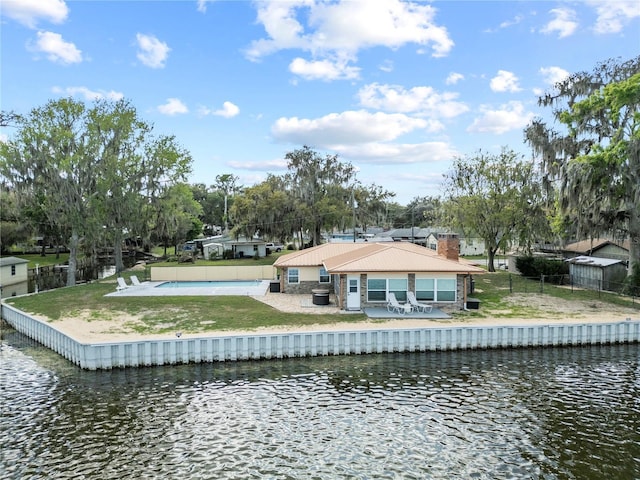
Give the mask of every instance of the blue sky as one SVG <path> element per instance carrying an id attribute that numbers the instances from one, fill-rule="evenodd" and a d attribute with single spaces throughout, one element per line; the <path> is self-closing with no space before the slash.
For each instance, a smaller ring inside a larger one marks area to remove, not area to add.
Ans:
<path id="1" fill-rule="evenodd" d="M 640 2 L 634 0 L 532 1 L 439 1 L 360 0 L 338 1 L 302 0 L 282 1 L 128 1 L 0 0 L 1 55 L 0 108 L 25 113 L 49 100 L 69 96 L 88 102 L 96 98 L 129 99 L 157 134 L 172 134 L 194 156 L 192 183 L 214 184 L 216 175 L 230 173 L 238 176 L 240 185 L 251 186 L 266 178 L 267 173 L 283 174 L 286 170 L 285 154 L 306 144 L 319 152 L 335 154 L 358 169 L 358 179 L 365 184 L 375 183 L 397 194 L 395 200 L 404 205 L 416 196 L 440 195 L 443 176 L 456 156 L 472 155 L 479 150 L 498 153 L 502 145 L 531 156 L 523 140 L 523 129 L 535 116 L 548 117 L 549 112 L 537 106 L 537 96 L 570 73 L 589 70 L 608 58 L 630 59 L 640 54 Z M 11 137 L 12 128 L 4 128 L 0 138 Z"/>

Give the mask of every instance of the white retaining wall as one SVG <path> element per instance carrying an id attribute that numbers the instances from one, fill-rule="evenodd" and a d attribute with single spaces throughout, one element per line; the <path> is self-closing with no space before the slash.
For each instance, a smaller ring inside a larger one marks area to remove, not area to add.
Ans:
<path id="1" fill-rule="evenodd" d="M 3 305 L 3 318 L 17 330 L 53 350 L 82 368 L 92 370 L 159 365 L 332 355 L 473 349 L 628 343 L 640 341 L 640 319 L 609 323 L 527 325 L 518 326 L 477 326 L 371 330 L 336 332 L 305 332 L 274 334 L 253 334 L 230 336 L 205 336 L 197 338 L 180 338 L 89 344 L 79 343 L 49 324 L 35 319 L 9 305 Z"/>

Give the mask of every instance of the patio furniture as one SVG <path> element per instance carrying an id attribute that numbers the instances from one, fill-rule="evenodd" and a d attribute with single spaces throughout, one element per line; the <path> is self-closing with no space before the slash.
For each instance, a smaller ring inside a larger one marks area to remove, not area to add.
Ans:
<path id="1" fill-rule="evenodd" d="M 400 304 L 396 298 L 394 293 L 389 293 L 388 296 L 387 310 L 390 312 L 396 312 L 400 314 L 404 314 L 406 311 L 404 305 Z"/>
<path id="2" fill-rule="evenodd" d="M 129 286 L 123 277 L 117 277 L 118 286 L 116 287 L 117 291 L 124 290 L 130 287 Z"/>
<path id="3" fill-rule="evenodd" d="M 416 310 L 420 312 L 426 313 L 430 313 L 432 310 L 432 305 L 420 302 L 416 298 L 414 292 L 408 291 L 407 293 L 408 303 Z"/>
<path id="4" fill-rule="evenodd" d="M 142 285 L 137 276 L 133 275 L 130 278 L 130 280 L 133 286 L 138 286 Z"/>

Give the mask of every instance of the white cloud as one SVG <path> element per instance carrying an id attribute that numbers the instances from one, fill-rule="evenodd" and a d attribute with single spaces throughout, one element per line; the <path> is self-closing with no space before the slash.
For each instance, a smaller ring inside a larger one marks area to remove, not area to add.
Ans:
<path id="1" fill-rule="evenodd" d="M 483 32 L 488 33 L 494 33 L 500 30 L 500 29 L 504 29 L 517 24 L 521 23 L 525 16 L 521 15 L 516 15 L 513 19 L 507 20 L 500 23 L 499 27 L 495 28 L 488 28 Z"/>
<path id="2" fill-rule="evenodd" d="M 40 19 L 57 24 L 64 22 L 67 18 L 68 12 L 67 6 L 63 0 L 2 0 L 2 7 L 1 9 L 2 15 L 10 18 L 30 28 L 36 28 L 37 24 Z"/>
<path id="3" fill-rule="evenodd" d="M 161 41 L 154 36 L 137 33 L 136 37 L 138 49 L 137 58 L 145 65 L 151 68 L 163 68 L 170 49 L 167 44 Z"/>
<path id="4" fill-rule="evenodd" d="M 436 118 L 452 118 L 465 112 L 469 109 L 464 103 L 456 101 L 458 94 L 453 92 L 438 93 L 431 87 L 425 86 L 413 87 L 409 91 L 400 86 L 373 84 L 362 86 L 358 93 L 360 104 L 368 108 L 392 112 L 407 113 L 415 113 Z M 442 129 L 442 124 L 432 124 L 430 131 L 434 131 L 433 128 Z"/>
<path id="5" fill-rule="evenodd" d="M 166 103 L 157 107 L 157 110 L 162 114 L 171 116 L 179 114 L 185 114 L 189 111 L 186 105 L 182 101 L 177 98 L 168 98 Z"/>
<path id="6" fill-rule="evenodd" d="M 116 101 L 124 98 L 124 94 L 120 92 L 99 90 L 98 91 L 92 90 L 86 87 L 81 86 L 79 87 L 68 87 L 64 88 L 58 87 L 53 87 L 52 91 L 57 94 L 68 96 L 80 96 L 88 101 L 92 101 L 106 99 Z"/>
<path id="7" fill-rule="evenodd" d="M 382 71 L 388 73 L 392 72 L 394 69 L 394 62 L 391 60 L 386 59 L 377 67 Z"/>
<path id="8" fill-rule="evenodd" d="M 473 123 L 467 129 L 468 132 L 502 134 L 512 130 L 521 129 L 527 126 L 535 115 L 531 112 L 525 112 L 522 102 L 513 101 L 501 106 L 498 110 L 493 110 L 486 106 L 480 108 L 483 113 L 481 117 L 475 119 Z"/>
<path id="9" fill-rule="evenodd" d="M 539 72 L 543 77 L 545 82 L 550 85 L 554 85 L 562 81 L 567 78 L 570 74 L 569 72 L 559 67 L 555 66 L 545 67 L 540 68 Z"/>
<path id="10" fill-rule="evenodd" d="M 607 1 L 601 0 L 590 0 L 588 3 L 594 7 L 598 15 L 594 29 L 595 33 L 603 34 L 620 32 L 629 21 L 634 18 L 640 17 L 640 2 L 637 0 L 611 0 Z M 638 37 L 636 32 L 636 42 Z"/>
<path id="11" fill-rule="evenodd" d="M 490 87 L 492 91 L 497 92 L 516 92 L 522 90 L 519 86 L 517 77 L 514 73 L 507 71 L 503 70 L 499 70 L 496 76 L 490 80 Z"/>
<path id="12" fill-rule="evenodd" d="M 383 165 L 381 164 L 405 164 L 422 163 L 442 161 L 449 161 L 459 154 L 452 146 L 445 142 L 428 142 L 413 144 L 383 143 L 375 142 L 371 142 L 362 145 L 342 146 L 335 149 L 341 156 L 362 163 Z"/>
<path id="13" fill-rule="evenodd" d="M 422 119 L 413 118 L 402 114 L 371 113 L 363 110 L 330 114 L 316 119 L 302 119 L 295 117 L 278 119 L 272 127 L 272 134 L 276 140 L 302 145 L 311 145 L 315 147 L 335 149 L 342 145 L 357 144 L 378 141 L 389 141 L 414 130 L 428 128 L 428 122 Z"/>
<path id="14" fill-rule="evenodd" d="M 226 118 L 230 118 L 234 117 L 238 115 L 240 111 L 239 107 L 228 101 L 224 101 L 222 109 L 212 110 L 207 107 L 203 106 L 199 108 L 199 113 L 202 115 L 210 115 L 221 116 Z"/>
<path id="15" fill-rule="evenodd" d="M 407 44 L 413 43 L 424 46 L 431 46 L 434 57 L 446 56 L 454 45 L 445 27 L 434 24 L 435 10 L 432 6 L 397 0 L 355 1 L 348 0 L 328 3 L 316 0 L 294 0 L 286 2 L 278 1 L 258 3 L 258 22 L 264 26 L 267 37 L 253 42 L 246 52 L 247 57 L 254 60 L 283 49 L 299 49 L 310 52 L 317 58 L 330 54 L 337 56 L 354 57 L 360 49 L 381 46 L 395 49 Z M 298 19 L 308 19 L 306 26 Z"/>
<path id="16" fill-rule="evenodd" d="M 301 58 L 295 58 L 289 66 L 289 70 L 293 73 L 302 77 L 307 80 L 324 80 L 328 81 L 342 79 L 357 79 L 359 76 L 360 68 L 347 66 L 345 62 L 333 62 L 329 60 L 311 61 L 307 61 Z"/>
<path id="17" fill-rule="evenodd" d="M 559 8 L 550 10 L 550 14 L 554 15 L 554 18 L 546 25 L 541 29 L 542 33 L 551 34 L 558 31 L 558 37 L 563 38 L 572 35 L 578 27 L 578 23 L 575 20 L 575 11 L 567 8 Z"/>
<path id="18" fill-rule="evenodd" d="M 197 0 L 197 10 L 200 12 L 205 13 L 207 9 L 207 5 L 208 3 L 212 3 L 217 0 Z"/>
<path id="19" fill-rule="evenodd" d="M 285 170 L 287 169 L 288 161 L 282 158 L 278 159 L 268 160 L 260 162 L 250 161 L 245 162 L 237 161 L 230 161 L 225 164 L 230 167 L 245 170 L 264 171 Z"/>
<path id="20" fill-rule="evenodd" d="M 29 43 L 27 47 L 30 51 L 45 53 L 48 59 L 53 62 L 64 64 L 80 63 L 82 60 L 82 52 L 72 43 L 64 41 L 61 35 L 53 32 L 44 32 L 42 31 L 37 33 L 37 40 L 33 43 Z"/>
<path id="21" fill-rule="evenodd" d="M 464 75 L 459 73 L 453 72 L 451 72 L 446 79 L 445 82 L 448 85 L 453 85 L 464 79 Z"/>

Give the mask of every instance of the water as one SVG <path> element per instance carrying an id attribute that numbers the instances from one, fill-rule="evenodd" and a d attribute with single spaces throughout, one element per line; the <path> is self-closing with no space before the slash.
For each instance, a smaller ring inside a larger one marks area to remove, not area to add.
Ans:
<path id="1" fill-rule="evenodd" d="M 640 345 L 372 355 L 161 367 L 93 372 L 83 371 L 17 333 L 6 334 L 0 357 L 2 408 L 0 419 L 0 478 L 7 479 L 427 479 L 640 479 Z"/>

